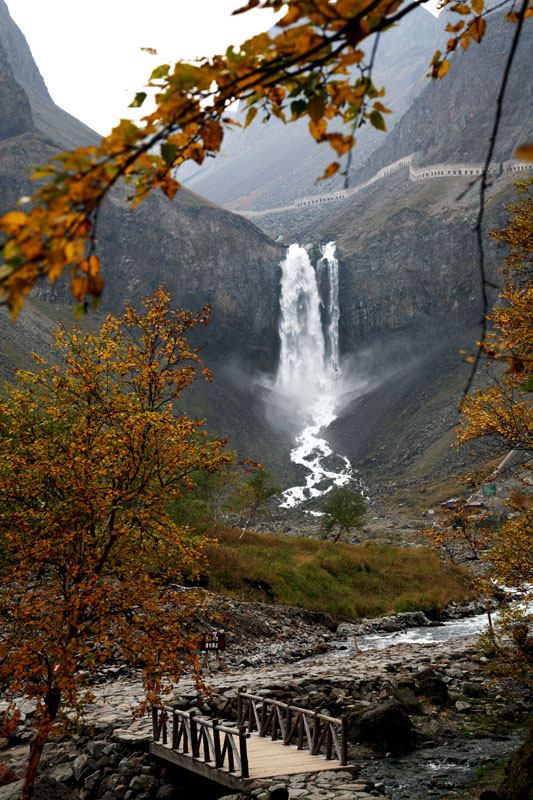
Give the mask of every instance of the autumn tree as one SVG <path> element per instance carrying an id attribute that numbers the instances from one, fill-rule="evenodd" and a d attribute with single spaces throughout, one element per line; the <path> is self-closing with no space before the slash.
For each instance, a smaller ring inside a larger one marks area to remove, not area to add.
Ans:
<path id="1" fill-rule="evenodd" d="M 241 539 L 260 509 L 272 498 L 280 494 L 282 490 L 281 487 L 272 483 L 272 474 L 265 468 L 258 466 L 250 471 L 242 483 L 230 497 L 227 502 L 227 508 L 238 515 L 238 524 L 241 528 Z"/>
<path id="2" fill-rule="evenodd" d="M 492 541 L 494 532 L 489 513 L 485 509 L 469 508 L 463 500 L 453 507 L 444 507 L 439 512 L 432 528 L 423 532 L 434 547 L 442 551 L 453 564 L 460 564 L 464 562 L 480 560 Z"/>
<path id="3" fill-rule="evenodd" d="M 478 390 L 463 402 L 461 427 L 458 432 L 458 443 L 489 437 L 500 442 L 502 447 L 518 452 L 516 476 L 523 487 L 509 500 L 511 513 L 495 536 L 486 558 L 488 566 L 487 587 L 502 587 L 519 592 L 525 600 L 533 598 L 533 498 L 531 494 L 533 461 L 533 178 L 517 184 L 520 201 L 509 208 L 511 219 L 503 230 L 491 232 L 491 236 L 509 247 L 503 271 L 504 279 L 500 305 L 495 307 L 488 318 L 492 328 L 481 348 L 490 368 L 497 369 L 487 388 Z M 533 637 L 526 624 L 533 619 L 526 613 L 513 611 L 507 616 L 510 628 L 516 633 L 516 625 L 521 624 L 526 637 L 515 637 L 514 653 L 519 661 L 528 663 L 533 674 Z"/>
<path id="4" fill-rule="evenodd" d="M 259 9 L 285 10 L 274 32 L 256 35 L 236 49 L 191 63 L 162 64 L 153 69 L 146 91 L 137 92 L 131 106 L 142 107 L 149 93 L 154 94 L 155 106 L 138 124 L 123 119 L 97 147 L 86 147 L 57 155 L 49 165 L 36 169 L 32 178 L 44 181 L 33 195 L 29 209 L 8 212 L 0 221 L 0 228 L 6 236 L 0 278 L 1 298 L 15 316 L 27 293 L 43 275 L 52 283 L 66 270 L 70 275 L 72 292 L 82 310 L 90 298 L 98 299 L 103 286 L 96 246 L 96 225 L 102 201 L 119 180 L 125 180 L 132 208 L 156 188 L 172 198 L 180 186 L 176 178 L 180 166 L 189 160 L 199 164 L 220 151 L 225 129 L 238 123 L 231 117 L 231 107 L 237 100 L 246 105 L 245 127 L 257 118 L 275 116 L 286 122 L 307 117 L 310 135 L 319 143 L 328 142 L 336 156 L 322 177 L 330 177 L 341 169 L 341 159 L 352 151 L 359 126 L 366 123 L 385 131 L 388 108 L 383 104 L 384 89 L 374 86 L 372 75 L 376 36 L 384 33 L 421 4 L 422 0 L 269 0 L 250 0 L 234 14 Z M 445 77 L 453 51 L 482 41 L 489 13 L 483 0 L 442 0 L 441 5 L 456 13 L 459 21 L 446 27 L 450 35 L 443 52 L 437 50 L 429 67 L 434 79 Z M 524 19 L 533 14 L 530 0 L 522 0 L 507 16 L 517 26 L 502 83 L 504 89 Z M 496 124 L 491 139 L 493 146 L 498 128 Z"/>
<path id="5" fill-rule="evenodd" d="M 145 299 L 142 312 L 128 307 L 121 318 L 109 317 L 97 334 L 59 328 L 55 342 L 61 362 L 55 366 L 36 356 L 37 371 L 18 372 L 15 385 L 7 385 L 0 401 L 0 534 L 4 559 L 0 595 L 0 687 L 11 703 L 5 727 L 17 725 L 17 700 L 21 695 L 35 702 L 34 733 L 22 797 L 30 797 L 40 755 L 53 725 L 69 711 L 77 711 L 90 696 L 84 677 L 112 658 L 141 668 L 148 703 L 189 670 L 198 678 L 197 644 L 186 623 L 200 601 L 193 593 L 180 591 L 179 581 L 198 572 L 202 540 L 174 522 L 168 512 L 169 504 L 187 494 L 193 470 L 217 471 L 227 460 L 222 441 L 209 440 L 200 421 L 188 417 L 179 410 L 180 396 L 203 371 L 197 349 L 188 341 L 195 328 L 209 322 L 209 308 L 195 314 L 173 309 L 166 291 L 159 288 L 153 297 Z"/>
<path id="6" fill-rule="evenodd" d="M 329 535 L 337 528 L 333 536 L 333 541 L 338 541 L 341 536 L 361 527 L 366 510 L 366 502 L 363 496 L 348 487 L 337 487 L 332 489 L 322 507 L 323 515 L 321 521 L 321 528 L 325 535 Z"/>

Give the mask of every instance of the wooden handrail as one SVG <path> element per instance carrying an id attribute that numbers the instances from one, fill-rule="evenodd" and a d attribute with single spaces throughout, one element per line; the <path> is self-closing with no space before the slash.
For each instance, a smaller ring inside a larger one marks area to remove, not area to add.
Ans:
<path id="1" fill-rule="evenodd" d="M 172 719 L 170 749 L 186 754 L 190 753 L 192 758 L 208 764 L 213 763 L 218 769 L 224 769 L 226 761 L 228 772 L 238 772 L 243 779 L 249 777 L 247 741 L 250 735 L 245 725 L 235 728 L 221 723 L 216 719 L 208 719 L 197 716 L 194 710 L 188 712 L 179 710 L 168 706 L 162 705 L 152 707 L 153 742 L 162 742 L 163 746 L 167 746 L 168 738 L 167 720 Z"/>
<path id="2" fill-rule="evenodd" d="M 307 740 L 307 748 L 312 755 L 318 755 L 324 748 L 326 760 L 332 760 L 335 756 L 342 767 L 347 764 L 347 731 L 346 718 L 343 716 L 339 719 L 318 712 L 284 703 L 273 698 L 267 698 L 249 693 L 243 689 L 238 694 L 238 725 L 245 725 L 251 733 L 255 729 L 263 737 L 269 734 L 273 741 L 278 741 L 278 729 L 283 744 L 288 747 L 295 739 L 298 750 L 304 749 L 304 741 Z"/>

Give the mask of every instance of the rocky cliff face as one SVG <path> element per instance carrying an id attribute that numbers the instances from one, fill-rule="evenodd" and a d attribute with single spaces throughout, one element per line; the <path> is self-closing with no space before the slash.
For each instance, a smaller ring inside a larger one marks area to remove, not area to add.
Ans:
<path id="1" fill-rule="evenodd" d="M 244 457 L 267 461 L 276 467 L 280 464 L 279 451 L 287 452 L 263 421 L 249 379 L 257 369 L 272 369 L 277 359 L 278 270 L 283 250 L 253 224 L 182 188 L 173 203 L 161 195 L 151 197 L 134 212 L 129 212 L 118 189 L 106 203 L 100 215 L 98 241 L 105 283 L 101 312 L 118 312 L 128 303 L 136 304 L 141 296 L 151 293 L 158 284 L 166 283 L 176 303 L 194 310 L 211 302 L 213 323 L 205 334 L 213 342 L 204 353 L 215 375 L 215 384 L 198 383 L 188 400 L 191 413 L 208 416 L 209 431 L 230 437 L 230 443 Z M 99 140 L 95 133 L 60 109 L 52 102 L 22 34 L 10 17 L 4 0 L 0 0 L 0 165 L 0 214 L 14 207 L 18 198 L 33 191 L 28 167 L 48 161 L 58 151 Z M 51 341 L 50 330 L 57 316 L 53 308 L 72 303 L 66 279 L 58 281 L 53 289 L 44 282 L 39 288 L 41 304 L 30 303 L 12 329 L 5 309 L 0 309 L 4 334 L 0 348 L 0 377 L 12 375 L 12 366 L 26 365 L 28 351 L 48 349 Z M 100 312 L 86 322 L 97 325 L 102 317 Z"/>
<path id="2" fill-rule="evenodd" d="M 273 117 L 265 124 L 256 121 L 251 128 L 228 132 L 223 150 L 223 158 L 214 160 L 193 173 L 187 184 L 216 202 L 230 207 L 259 209 L 279 206 L 292 202 L 296 197 L 341 188 L 344 179 L 338 176 L 329 181 L 317 184 L 316 180 L 334 158 L 333 150 L 327 145 L 317 145 L 308 132 L 308 119 L 285 125 Z M 373 78 L 377 87 L 386 86 L 387 93 L 385 102 L 393 111 L 387 118 L 387 126 L 392 129 L 425 84 L 423 76 L 437 44 L 440 27 L 438 20 L 423 8 L 418 8 L 398 26 L 380 37 Z M 383 134 L 366 124 L 357 131 L 357 147 L 354 153 L 354 167 L 363 163 L 373 150 L 383 142 Z"/>
<path id="3" fill-rule="evenodd" d="M 117 311 L 126 303 L 135 303 L 140 296 L 151 292 L 160 283 L 166 282 L 178 303 L 194 309 L 209 301 L 213 306 L 213 325 L 211 332 L 217 355 L 227 357 L 231 354 L 262 368 L 271 367 L 276 359 L 277 343 L 278 267 L 283 250 L 252 224 L 183 189 L 178 192 L 176 203 L 159 196 L 150 197 L 136 212 L 129 212 L 118 190 L 105 205 L 100 216 L 98 241 L 106 284 L 102 306 L 103 310 Z M 44 163 L 59 149 L 95 140 L 96 135 L 53 104 L 21 33 L 10 17 L 5 3 L 0 1 L 0 75 L 4 76 L 0 88 L 0 104 L 7 112 L 0 121 L 0 212 L 13 206 L 19 196 L 31 193 L 28 169 L 33 164 Z M 53 289 L 43 284 L 40 295 L 46 299 L 69 302 L 68 287 L 63 280 Z"/>
<path id="4" fill-rule="evenodd" d="M 30 105 L 26 94 L 20 85 L 15 79 L 5 48 L 0 41 L 0 89 L 2 100 L 2 113 L 0 117 L 0 140 L 4 140 L 24 133 L 33 129 L 33 120 Z"/>
<path id="5" fill-rule="evenodd" d="M 417 151 L 419 164 L 431 164 L 451 161 L 484 162 L 492 129 L 498 93 L 515 26 L 506 21 L 503 11 L 491 15 L 487 24 L 487 31 L 480 45 L 473 42 L 465 52 L 461 47 L 452 55 L 450 71 L 443 80 L 429 81 L 383 144 L 372 155 L 355 176 L 355 185 L 366 180 L 383 166 Z M 517 145 L 530 140 L 533 135 L 533 121 L 530 111 L 533 101 L 533 85 L 530 79 L 532 66 L 533 40 L 533 21 L 529 18 L 524 24 L 505 95 L 502 111 L 500 128 L 495 147 L 494 160 L 499 161 L 510 158 Z"/>

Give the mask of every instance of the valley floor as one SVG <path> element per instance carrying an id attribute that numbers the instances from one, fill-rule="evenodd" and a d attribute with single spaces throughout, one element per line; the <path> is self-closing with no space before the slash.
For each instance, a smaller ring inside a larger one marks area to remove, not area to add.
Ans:
<path id="1" fill-rule="evenodd" d="M 350 746 L 350 761 L 360 768 L 355 782 L 347 773 L 324 773 L 276 779 L 278 785 L 287 785 L 291 799 L 307 798 L 360 799 L 383 795 L 396 800 L 420 800 L 431 797 L 467 798 L 466 787 L 473 777 L 489 770 L 518 745 L 527 705 L 522 699 L 509 699 L 506 682 L 490 672 L 490 662 L 478 653 L 471 637 L 430 644 L 403 644 L 357 653 L 346 637 L 380 625 L 384 630 L 417 623 L 417 613 L 362 623 L 360 627 L 344 625 L 337 633 L 326 627 L 330 620 L 300 610 L 235 602 L 233 610 L 242 625 L 224 665 L 212 658 L 205 676 L 212 690 L 211 699 L 199 699 L 194 683 L 184 679 L 171 697 L 182 708 L 194 707 L 219 717 L 235 718 L 236 696 L 241 688 L 337 716 L 346 714 L 353 734 L 363 714 L 388 705 L 408 718 L 407 729 L 413 751 L 403 753 L 390 730 L 381 753 L 360 742 Z M 183 796 L 158 765 L 150 764 L 142 754 L 151 735 L 151 720 L 147 716 L 132 722 L 132 711 L 143 695 L 140 676 L 109 666 L 93 689 L 95 697 L 83 720 L 83 728 L 75 736 L 50 742 L 41 771 L 73 791 L 71 798 L 122 798 L 133 800 Z M 27 755 L 30 719 L 21 723 L 14 742 L 3 751 L 1 761 L 21 775 Z M 276 650 L 267 630 L 276 628 L 287 641 Z M 258 639 L 244 652 L 249 624 L 257 625 Z M 252 796 L 260 800 L 269 797 L 269 785 L 253 786 Z M 133 779 L 140 775 L 151 778 L 144 790 L 132 791 L 143 784 Z M 115 772 L 117 776 L 111 792 L 105 790 Z M 121 757 L 122 773 L 112 765 Z M 126 763 L 132 767 L 125 783 Z M 382 723 L 392 731 L 390 720 Z M 119 784 L 125 791 L 114 792 Z M 458 617 L 460 608 L 451 609 Z"/>

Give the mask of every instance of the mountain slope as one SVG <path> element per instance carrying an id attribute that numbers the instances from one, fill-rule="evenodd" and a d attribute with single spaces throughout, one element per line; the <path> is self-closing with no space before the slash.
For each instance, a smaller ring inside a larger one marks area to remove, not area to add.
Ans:
<path id="1" fill-rule="evenodd" d="M 297 197 L 340 187 L 342 180 L 339 176 L 317 186 L 316 180 L 335 156 L 329 145 L 317 145 L 308 132 L 307 123 L 304 119 L 285 125 L 274 117 L 265 124 L 256 121 L 250 128 L 233 130 L 226 133 L 222 156 L 197 170 L 191 169 L 186 181 L 191 187 L 218 203 L 232 208 L 257 209 L 281 206 L 291 202 Z M 435 17 L 421 7 L 414 11 L 398 26 L 379 38 L 374 79 L 376 86 L 386 85 L 387 93 L 385 102 L 394 112 L 387 117 L 387 126 L 392 128 L 424 86 L 424 74 L 438 40 L 439 24 Z M 354 152 L 354 167 L 361 164 L 383 140 L 383 134 L 367 124 L 357 132 L 357 146 Z"/>
<path id="2" fill-rule="evenodd" d="M 248 378 L 255 369 L 272 369 L 277 359 L 278 270 L 283 250 L 253 224 L 182 188 L 173 203 L 160 195 L 151 196 L 132 213 L 123 204 L 123 191 L 117 188 L 103 206 L 97 235 L 105 285 L 100 312 L 120 312 L 126 303 L 136 304 L 141 296 L 151 293 L 157 284 L 166 283 L 176 303 L 194 310 L 209 302 L 213 305 L 212 324 L 206 334 L 213 342 L 205 352 L 216 378 L 214 385 L 200 382 L 192 395 L 191 413 L 207 414 L 210 431 L 227 436 L 243 457 L 262 460 L 266 451 L 273 454 L 272 466 L 282 469 L 282 452 L 286 452 L 272 431 L 267 432 L 248 390 L 244 390 L 242 373 L 235 372 L 235 364 L 241 364 Z M 4 0 L 0 0 L 0 145 L 0 214 L 14 207 L 18 198 L 33 192 L 28 167 L 45 162 L 64 147 L 80 146 L 97 140 L 96 134 L 53 104 L 22 34 L 10 17 Z M 67 278 L 63 278 L 53 288 L 44 283 L 39 286 L 40 310 L 31 302 L 12 328 L 5 308 L 0 308 L 3 330 L 11 332 L 0 341 L 1 377 L 12 375 L 12 366 L 27 364 L 29 350 L 49 350 L 55 309 L 72 303 Z M 98 324 L 102 313 L 88 316 L 87 324 Z"/>

